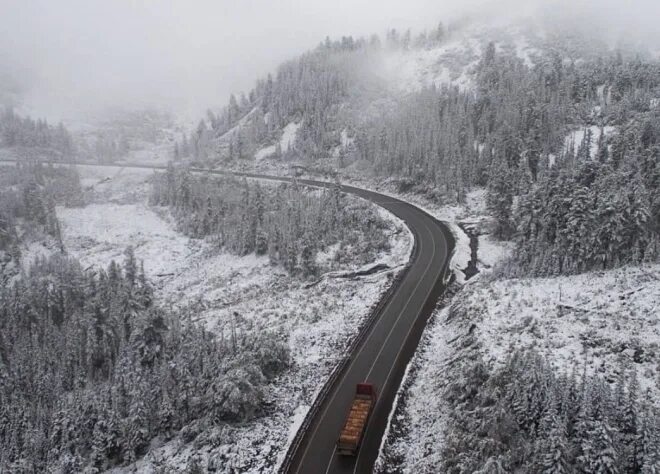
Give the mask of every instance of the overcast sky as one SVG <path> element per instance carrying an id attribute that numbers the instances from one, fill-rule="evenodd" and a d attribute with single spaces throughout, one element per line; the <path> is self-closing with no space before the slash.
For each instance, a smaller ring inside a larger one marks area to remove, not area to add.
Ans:
<path id="1" fill-rule="evenodd" d="M 502 0 L 201 0 L 175 1 L 99 0 L 0 0 L 0 67 L 9 67 L 26 91 L 26 105 L 36 113 L 54 117 L 68 117 L 75 111 L 108 106 L 132 107 L 157 103 L 183 111 L 198 113 L 206 107 L 221 105 L 229 93 L 249 89 L 256 78 L 272 70 L 282 61 L 316 45 L 327 35 L 337 37 L 342 35 L 367 36 L 372 33 L 382 33 L 388 27 L 421 29 L 466 13 L 519 12 L 530 7 L 530 1 Z M 583 11 L 593 11 L 605 18 L 602 28 L 636 25 L 653 30 L 660 13 L 656 0 L 583 1 Z M 576 3 L 565 0 L 546 0 L 544 4 L 565 3 L 560 9 Z"/>

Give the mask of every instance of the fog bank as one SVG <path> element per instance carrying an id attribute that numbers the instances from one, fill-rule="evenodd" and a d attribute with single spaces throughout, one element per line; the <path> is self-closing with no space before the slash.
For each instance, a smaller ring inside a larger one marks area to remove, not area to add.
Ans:
<path id="1" fill-rule="evenodd" d="M 249 89 L 256 78 L 274 70 L 280 62 L 313 47 L 327 36 L 382 34 L 388 28 L 420 30 L 467 15 L 491 19 L 535 15 L 539 17 L 553 16 L 601 34 L 612 36 L 630 33 L 648 40 L 658 38 L 654 22 L 660 15 L 660 7 L 652 0 L 610 1 L 464 1 L 410 0 L 406 2 L 354 0 L 321 1 L 267 0 L 216 1 L 204 0 L 170 2 L 118 0 L 99 2 L 78 0 L 46 1 L 0 0 L 0 77 L 1 99 L 9 97 L 33 113 L 54 119 L 78 117 L 110 107 L 135 108 L 157 106 L 195 115 L 208 107 L 222 105 L 230 93 Z"/>

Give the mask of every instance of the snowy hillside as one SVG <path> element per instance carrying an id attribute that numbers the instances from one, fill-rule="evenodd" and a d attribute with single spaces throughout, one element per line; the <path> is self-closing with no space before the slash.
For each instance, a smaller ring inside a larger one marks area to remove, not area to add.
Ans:
<path id="1" fill-rule="evenodd" d="M 448 436 L 446 422 L 448 414 L 444 396 L 452 383 L 446 376 L 448 372 L 458 375 L 462 371 L 456 364 L 457 359 L 479 360 L 492 370 L 501 365 L 515 349 L 533 349 L 539 352 L 558 373 L 584 372 L 602 377 L 614 388 L 623 370 L 636 372 L 643 394 L 659 406 L 660 394 L 660 331 L 658 305 L 660 298 L 660 265 L 651 265 L 559 278 L 502 280 L 478 279 L 467 285 L 443 310 L 438 310 L 409 369 L 409 375 L 399 394 L 399 404 L 385 449 L 381 454 L 380 463 L 386 473 L 396 465 L 404 472 L 435 472 L 442 459 L 443 440 Z"/>
<path id="2" fill-rule="evenodd" d="M 499 27 L 480 22 L 473 22 L 451 33 L 446 41 L 440 46 L 391 51 L 383 53 L 383 77 L 394 85 L 395 89 L 406 92 L 417 91 L 424 87 L 456 86 L 466 91 L 474 87 L 474 78 L 477 66 L 489 42 L 494 42 L 498 52 L 509 54 L 522 60 L 526 66 L 531 68 L 542 60 L 543 50 L 547 45 L 543 42 L 543 31 L 534 30 L 528 26 L 510 27 Z"/>
<path id="3" fill-rule="evenodd" d="M 638 374 L 642 390 L 649 390 L 653 399 L 660 400 L 660 379 L 659 366 L 660 328 L 658 314 L 658 305 L 660 301 L 660 265 L 645 267 L 625 267 L 619 270 L 588 273 L 576 276 L 540 279 L 501 280 L 479 287 L 469 288 L 459 311 L 473 316 L 472 321 L 478 324 L 477 335 L 484 345 L 484 359 L 486 363 L 501 363 L 512 346 L 518 348 L 537 348 L 558 370 L 563 371 L 585 364 L 588 372 L 603 375 L 612 383 L 622 365 L 634 367 Z"/>
<path id="4" fill-rule="evenodd" d="M 383 55 L 384 66 L 383 71 L 385 79 L 391 81 L 395 88 L 405 92 L 418 90 L 424 87 L 434 86 L 438 87 L 454 85 L 464 89 L 471 87 L 474 67 L 479 60 L 483 47 L 477 39 L 464 39 L 452 41 L 438 48 L 403 51 L 394 51 Z"/>
<path id="5" fill-rule="evenodd" d="M 389 473 L 660 473 L 660 59 L 637 46 L 589 30 L 606 28 L 604 7 L 590 8 L 586 19 L 578 19 L 574 9 L 525 19 L 522 12 L 456 20 L 432 19 L 430 29 L 415 31 L 390 27 L 383 35 L 328 37 L 255 81 L 249 91 L 231 93 L 222 108 L 209 93 L 206 111 L 191 123 L 154 110 L 119 111 L 65 127 L 6 110 L 0 112 L 0 158 L 19 160 L 0 172 L 0 472 L 275 473 L 331 372 L 345 362 L 377 387 L 382 401 L 419 331 L 419 318 L 395 338 L 366 337 L 353 355 L 345 352 L 410 257 L 414 237 L 400 219 L 342 190 L 353 185 L 403 200 L 445 223 L 456 238 L 449 261 L 429 242 L 433 261 L 422 281 L 449 267 L 452 274 L 444 295 L 434 302 L 435 288 L 422 299 L 404 296 L 419 309 L 402 317 L 397 304 L 388 305 L 370 335 L 401 328 L 436 302 L 436 309 L 409 364 L 391 412 L 374 472 Z M 334 434 L 315 429 L 323 454 L 307 449 L 303 458 L 335 461 Z M 330 389 L 329 408 L 315 422 L 337 416 L 352 375 Z M 415 235 L 445 234 L 425 215 Z M 247 172 L 290 177 L 282 183 L 245 177 Z M 164 165 L 158 173 L 121 166 L 143 162 Z M 335 183 L 315 190 L 300 184 L 305 178 Z M 373 368 L 393 364 L 382 381 Z M 373 420 L 391 408 L 379 402 Z M 229 64 L 222 71 L 239 72 L 245 65 Z M 114 165 L 105 167 L 67 165 L 80 162 Z M 269 40 L 253 47 L 273 48 Z"/>
<path id="6" fill-rule="evenodd" d="M 254 156 L 257 161 L 270 157 L 279 153 L 285 152 L 295 143 L 296 133 L 300 125 L 292 122 L 285 127 L 282 133 L 282 137 L 277 144 L 265 147 L 257 151 Z"/>

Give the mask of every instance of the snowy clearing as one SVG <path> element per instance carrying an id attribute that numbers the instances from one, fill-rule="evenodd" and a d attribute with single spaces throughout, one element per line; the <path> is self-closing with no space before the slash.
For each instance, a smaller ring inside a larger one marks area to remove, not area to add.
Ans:
<path id="1" fill-rule="evenodd" d="M 280 150 L 285 153 L 294 143 L 297 131 L 300 127 L 300 123 L 291 122 L 284 127 L 282 136 L 279 142 Z M 275 154 L 278 146 L 274 144 L 263 148 L 257 151 L 254 156 L 257 161 L 259 161 Z"/>
<path id="2" fill-rule="evenodd" d="M 255 154 L 255 159 L 258 161 L 271 156 L 275 154 L 276 150 L 276 145 L 271 145 L 258 150 Z"/>
<path id="3" fill-rule="evenodd" d="M 469 41 L 452 41 L 439 47 L 431 49 L 416 49 L 409 51 L 396 51 L 385 53 L 384 58 L 383 76 L 391 81 L 395 88 L 405 92 L 415 91 L 433 85 L 438 87 L 455 85 L 462 89 L 468 89 L 472 86 L 471 70 L 477 63 L 481 51 L 479 46 Z"/>
<path id="4" fill-rule="evenodd" d="M 484 345 L 484 360 L 496 364 L 501 363 L 510 352 L 509 347 L 534 348 L 547 357 L 558 370 L 571 370 L 576 363 L 580 367 L 586 362 L 588 373 L 602 375 L 612 382 L 622 363 L 632 364 L 637 370 L 642 388 L 652 390 L 654 400 L 660 400 L 660 351 L 660 329 L 658 311 L 660 299 L 660 264 L 647 267 L 629 267 L 603 272 L 592 272 L 581 275 L 538 279 L 522 279 L 495 281 L 484 287 L 474 286 L 464 299 L 464 311 L 478 316 L 478 334 Z"/>
<path id="5" fill-rule="evenodd" d="M 140 259 L 144 261 L 146 274 L 153 278 L 159 274 L 177 272 L 191 255 L 193 245 L 188 238 L 182 236 L 172 229 L 170 224 L 158 216 L 144 203 L 137 204 L 91 204 L 83 208 L 71 208 L 57 207 L 57 213 L 62 223 L 64 247 L 78 258 L 84 266 L 106 267 L 112 259 L 122 261 L 125 248 L 132 245 Z"/>
<path id="6" fill-rule="evenodd" d="M 601 127 L 595 126 L 591 126 L 586 128 L 573 131 L 566 136 L 564 144 L 564 153 L 572 150 L 576 153 L 582 143 L 587 132 L 591 132 L 591 139 L 589 152 L 589 156 L 592 160 L 595 157 L 598 150 L 598 145 L 601 135 L 605 137 L 611 136 L 616 128 L 612 126 L 607 126 Z"/>

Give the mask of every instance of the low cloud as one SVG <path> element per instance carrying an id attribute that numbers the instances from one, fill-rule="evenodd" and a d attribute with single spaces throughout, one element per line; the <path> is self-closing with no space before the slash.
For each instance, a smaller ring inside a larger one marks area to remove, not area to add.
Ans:
<path id="1" fill-rule="evenodd" d="M 651 0 L 611 1 L 461 1 L 415 0 L 401 1 L 343 0 L 330 1 L 304 0 L 203 0 L 174 2 L 123 0 L 96 2 L 77 0 L 48 1 L 0 0 L 0 88 L 12 87 L 28 109 L 51 118 L 69 118 L 111 107 L 128 108 L 159 106 L 195 114 L 207 107 L 221 105 L 230 93 L 249 89 L 256 78 L 275 69 L 280 62 L 316 45 L 326 36 L 382 34 L 389 27 L 419 30 L 466 15 L 490 18 L 539 14 L 583 25 L 584 29 L 612 36 L 632 34 L 646 41 L 657 41 L 655 21 L 660 15 L 660 7 Z"/>

